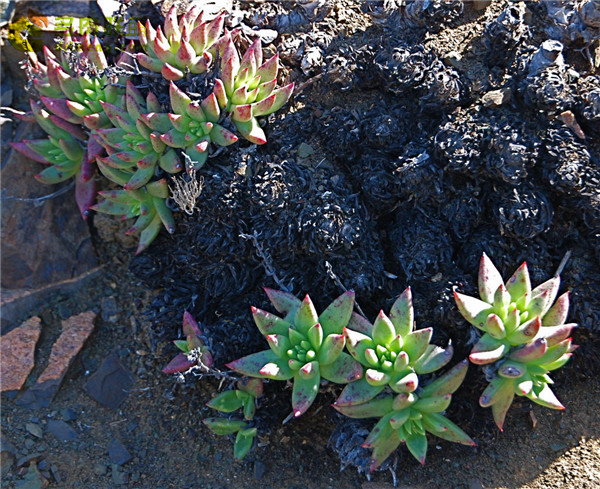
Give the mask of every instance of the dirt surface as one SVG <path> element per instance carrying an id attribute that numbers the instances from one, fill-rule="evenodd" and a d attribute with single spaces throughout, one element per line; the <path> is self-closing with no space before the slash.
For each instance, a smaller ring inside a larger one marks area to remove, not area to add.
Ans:
<path id="1" fill-rule="evenodd" d="M 60 334 L 61 320 L 90 309 L 98 313 L 94 332 L 70 369 L 50 407 L 30 410 L 3 395 L 2 402 L 3 463 L 10 454 L 15 461 L 2 476 L 2 488 L 29 489 L 44 487 L 105 489 L 116 487 L 164 489 L 201 487 L 208 489 L 243 488 L 322 489 L 344 488 L 385 489 L 393 487 L 394 478 L 390 471 L 376 472 L 369 481 L 351 466 L 340 472 L 339 458 L 328 445 L 336 420 L 330 406 L 339 390 L 325 388 L 310 411 L 299 419 L 281 425 L 289 407 L 284 405 L 249 455 L 241 462 L 233 462 L 231 439 L 212 435 L 200 421 L 214 413 L 204 405 L 219 388 L 217 380 L 187 378 L 183 384 L 160 372 L 175 351 L 167 341 L 176 336 L 179 324 L 175 321 L 156 334 L 156 297 L 168 288 L 150 289 L 131 271 L 133 242 L 123 239 L 121 224 L 103 217 L 92 220 L 90 227 L 99 261 L 105 265 L 98 279 L 82 285 L 74 294 L 53 294 L 46 305 L 24 312 L 22 320 L 37 314 L 44 325 L 36 353 L 37 364 L 29 383 L 45 368 L 52 345 Z M 463 447 L 432 438 L 425 467 L 418 464 L 403 447 L 395 469 L 398 487 L 406 489 L 493 489 L 600 488 L 600 383 L 597 344 L 589 338 L 598 332 L 597 325 L 586 324 L 585 343 L 568 365 L 553 375 L 555 392 L 568 409 L 555 412 L 520 400 L 511 407 L 502 434 L 494 425 L 490 411 L 473 405 L 472 394 L 481 390 L 481 372 L 473 365 L 462 389 L 458 391 L 448 413 L 477 443 L 477 447 Z M 384 2 L 333 1 L 314 3 L 331 5 L 322 18 L 318 7 L 312 12 L 313 22 L 284 34 L 278 42 L 283 47 L 282 63 L 295 66 L 287 72 L 304 90 L 279 119 L 270 121 L 275 133 L 280 122 L 284 132 L 294 132 L 294 125 L 284 126 L 295 114 L 303 121 L 309 111 L 320 124 L 343 106 L 361 113 L 378 104 L 378 91 L 358 95 L 343 70 L 319 79 L 326 61 L 315 61 L 315 67 L 300 71 L 304 54 L 292 60 L 293 46 L 300 33 L 312 33 L 295 46 L 320 46 L 325 54 L 354 52 L 373 39 L 383 39 L 383 18 L 378 12 Z M 491 70 L 482 57 L 481 38 L 485 23 L 497 16 L 507 2 L 494 2 L 484 10 L 477 10 L 467 1 L 461 20 L 424 36 L 423 45 L 432 48 L 449 64 L 458 63 L 462 75 L 470 81 L 470 96 L 475 100 L 487 91 L 502 86 L 503 72 Z M 123 403 L 116 410 L 97 403 L 85 390 L 86 383 L 112 353 L 136 378 Z M 316 132 L 324 127 L 318 124 L 310 135 L 310 147 L 301 149 L 291 136 L 291 150 L 279 142 L 281 154 L 298 158 L 303 168 L 337 168 L 326 138 Z M 234 3 L 243 11 L 270 11 L 272 2 L 242 2 Z M 177 236 L 158 238 L 154 249 L 167 254 Z M 596 298 L 581 315 L 594 319 L 599 306 Z M 179 229 L 193 229 L 194 222 L 178 216 Z M 274 396 L 283 384 L 270 382 L 266 391 Z M 573 57 L 571 63 L 584 68 L 585 60 Z M 427 121 L 416 120 L 417 126 L 427 132 Z M 238 286 L 231 278 L 223 278 L 225 285 Z M 348 149 L 354 142 L 350 139 L 339 147 Z M 165 310 L 169 310 L 169 296 L 163 296 Z M 234 305 L 246 311 L 250 302 Z M 284 391 L 286 400 L 292 392 L 289 384 Z M 555 261 L 558 248 L 548 255 Z M 377 289 L 390 291 L 387 283 Z M 336 65 L 328 58 L 328 70 Z M 453 336 L 443 330 L 443 339 Z"/>

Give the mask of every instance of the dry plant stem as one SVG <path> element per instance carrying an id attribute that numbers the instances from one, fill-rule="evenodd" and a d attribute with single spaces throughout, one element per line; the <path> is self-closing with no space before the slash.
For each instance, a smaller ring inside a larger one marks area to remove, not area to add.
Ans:
<path id="1" fill-rule="evenodd" d="M 562 272 L 571 256 L 572 252 L 571 250 L 567 250 L 556 271 L 554 275 L 554 277 L 558 277 Z"/>
<path id="2" fill-rule="evenodd" d="M 344 285 L 339 278 L 334 272 L 331 264 L 327 260 L 325 263 L 327 273 L 337 286 L 341 288 L 345 293 L 348 289 Z M 359 305 L 355 299 L 354 306 L 359 314 L 365 317 L 366 316 L 362 309 Z"/>
<path id="3" fill-rule="evenodd" d="M 69 184 L 50 194 L 45 195 L 40 197 L 32 198 L 24 198 L 13 196 L 3 196 L 2 199 L 5 200 L 13 200 L 21 202 L 32 202 L 36 208 L 37 207 L 41 206 L 46 200 L 54 198 L 59 196 L 67 192 L 74 187 L 74 183 L 72 180 Z"/>
<path id="4" fill-rule="evenodd" d="M 261 235 L 254 230 L 253 234 L 240 234 L 240 238 L 251 240 L 256 250 L 257 255 L 261 260 L 264 268 L 267 275 L 273 278 L 277 285 L 284 291 L 290 293 L 290 289 L 281 281 L 277 275 L 274 267 L 273 267 L 270 255 L 264 249 L 257 239 Z"/>

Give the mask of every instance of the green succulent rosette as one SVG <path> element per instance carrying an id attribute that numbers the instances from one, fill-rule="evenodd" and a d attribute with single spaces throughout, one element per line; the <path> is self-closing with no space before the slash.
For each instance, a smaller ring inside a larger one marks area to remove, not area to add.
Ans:
<path id="1" fill-rule="evenodd" d="M 270 349 L 249 355 L 228 364 L 228 368 L 251 377 L 279 380 L 293 380 L 292 405 L 295 417 L 302 415 L 312 404 L 317 395 L 322 378 L 339 384 L 345 384 L 361 377 L 363 372 L 362 366 L 343 351 L 346 343 L 343 331 L 351 316 L 354 303 L 354 293 L 350 290 L 332 302 L 322 314 L 318 315 L 312 302 L 308 295 L 301 301 L 291 294 L 270 289 L 265 290 L 276 310 L 286 316 L 284 318 L 253 307 L 252 312 L 256 325 L 267 340 Z"/>
<path id="2" fill-rule="evenodd" d="M 153 28 L 149 21 L 144 25 L 138 21 L 138 28 L 140 43 L 145 53 L 136 53 L 136 58 L 142 66 L 151 71 L 161 73 L 164 78 L 170 81 L 176 81 L 182 79 L 187 73 L 198 74 L 206 72 L 211 65 L 217 53 L 232 35 L 228 31 L 223 32 L 225 13 L 221 13 L 210 22 L 203 21 L 203 13 L 197 6 L 193 7 L 177 21 L 177 6 L 173 4 L 166 17 L 163 27 Z"/>
<path id="3" fill-rule="evenodd" d="M 455 292 L 455 299 L 459 310 L 465 319 L 484 333 L 473 348 L 469 357 L 472 363 L 482 365 L 495 363 L 497 370 L 496 375 L 480 398 L 480 406 L 491 407 L 496 424 L 502 430 L 506 414 L 516 395 L 524 396 L 543 406 L 555 409 L 564 409 L 550 388 L 552 381 L 548 373 L 561 367 L 568 361 L 576 347 L 569 336 L 576 324 L 566 322 L 569 306 L 569 296 L 568 292 L 557 298 L 561 277 L 556 276 L 532 289 L 527 264 L 523 263 L 505 284 L 500 273 L 489 258 L 484 253 L 480 263 L 478 282 L 480 299 Z"/>
<path id="4" fill-rule="evenodd" d="M 364 403 L 377 396 L 388 386 L 395 393 L 411 393 L 416 391 L 419 385 L 419 375 L 434 372 L 448 363 L 452 359 L 453 349 L 451 345 L 444 349 L 438 346 L 429 344 L 433 332 L 432 328 L 415 330 L 414 314 L 411 291 L 408 287 L 392 306 L 389 317 L 381 310 L 373 324 L 361 316 L 354 313 L 345 330 L 347 348 L 353 358 L 366 368 L 364 377 L 347 385 L 336 402 L 337 407 Z"/>
<path id="5" fill-rule="evenodd" d="M 256 144 L 266 144 L 266 137 L 256 118 L 273 113 L 283 106 L 289 99 L 293 91 L 294 83 L 276 89 L 278 68 L 278 54 L 263 63 L 261 42 L 259 37 L 248 49 L 241 60 L 237 50 L 232 40 L 228 39 L 224 46 L 221 62 L 221 79 L 215 79 L 214 92 L 222 109 L 231 114 L 232 120 L 240 134 L 246 139 Z"/>
<path id="6" fill-rule="evenodd" d="M 334 403 L 335 409 L 350 418 L 380 418 L 364 442 L 363 447 L 373 449 L 370 468 L 371 473 L 380 466 L 401 444 L 405 443 L 411 454 L 424 465 L 428 444 L 426 433 L 428 432 L 442 439 L 466 445 L 475 446 L 473 440 L 458 426 L 442 414 L 450 404 L 452 395 L 462 383 L 468 368 L 468 362 L 465 360 L 425 387 L 412 392 L 403 392 L 393 395 L 387 395 L 370 400 L 364 403 L 339 405 Z"/>
<path id="7" fill-rule="evenodd" d="M 155 95 L 150 91 L 145 99 L 132 83 L 128 80 L 126 91 L 124 108 L 105 102 L 101 103 L 104 112 L 114 127 L 95 130 L 92 134 L 99 144 L 103 146 L 108 154 L 108 157 L 98 157 L 98 161 L 104 167 L 129 171 L 131 175 L 123 187 L 127 189 L 137 189 L 148 183 L 155 174 L 157 166 L 169 173 L 178 173 L 183 167 L 177 153 L 166 145 L 161 139 L 162 134 L 150 127 L 146 121 L 146 113 L 160 110 L 160 104 Z"/>
<path id="8" fill-rule="evenodd" d="M 237 141 L 237 136 L 219 124 L 221 117 L 221 113 L 215 95 L 212 93 L 201 102 L 192 100 L 171 81 L 170 90 L 170 100 L 173 113 L 158 113 L 154 112 L 144 115 L 144 120 L 148 126 L 157 131 L 163 133 L 159 138 L 162 143 L 172 148 L 181 148 L 186 155 L 192 160 L 194 169 L 200 169 L 205 163 L 208 157 L 210 144 L 212 143 L 218 146 L 229 146 Z"/>
<path id="9" fill-rule="evenodd" d="M 166 199 L 169 195 L 168 185 L 165 179 L 147 183 L 147 186 L 137 189 L 129 189 L 102 191 L 98 193 L 104 200 L 91 207 L 95 211 L 108 214 L 120 216 L 124 219 L 137 218 L 133 225 L 125 234 L 139 234 L 139 244 L 136 251 L 136 255 L 144 251 L 156 237 L 163 225 L 169 233 L 174 233 L 175 225 L 173 215 L 166 205 Z M 120 185 L 124 185 L 130 180 L 131 173 L 104 166 L 100 161 L 99 166 L 103 174 Z"/>

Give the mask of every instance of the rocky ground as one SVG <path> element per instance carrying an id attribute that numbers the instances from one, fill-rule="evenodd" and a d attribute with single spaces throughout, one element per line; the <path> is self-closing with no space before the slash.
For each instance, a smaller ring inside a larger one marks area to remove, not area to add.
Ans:
<path id="1" fill-rule="evenodd" d="M 588 94 L 599 93 L 597 31 L 554 23 L 542 4 L 450 1 L 423 13 L 393 1 L 241 2 L 229 4 L 231 23 L 242 22 L 261 31 L 269 51 L 280 50 L 285 78 L 297 82 L 295 99 L 267 124 L 268 144 L 258 149 L 247 145 L 202 170 L 206 187 L 194 216 L 178 215 L 176 235 L 159 237 L 148 251 L 133 259 L 134 242 L 124 237 L 120 223 L 100 215 L 82 223 L 70 192 L 35 183 L 38 165 L 9 150 L 2 157 L 2 386 L 2 487 L 28 489 L 45 487 L 218 488 L 389 488 L 395 481 L 402 488 L 600 488 L 599 329 L 598 222 L 600 102 Z M 351 465 L 342 470 L 329 436 L 341 424 L 329 406 L 336 394 L 326 388 L 306 416 L 284 425 L 290 389 L 269 383 L 265 421 L 255 449 L 241 463 L 233 463 L 231 440 L 209 434 L 200 421 L 211 413 L 205 404 L 219 387 L 216 379 L 187 377 L 184 383 L 159 372 L 175 352 L 169 341 L 177 336 L 183 310 L 189 308 L 204 325 L 218 365 L 261 344 L 249 320 L 248 305 L 265 306 L 260 286 L 284 285 L 297 294 L 319 290 L 323 304 L 340 293 L 339 284 L 356 289 L 359 303 L 370 316 L 410 283 L 415 291 L 418 325 L 436 327 L 436 342 L 454 341 L 457 360 L 467 355 L 468 328 L 460 326 L 448 294 L 454 284 L 471 293 L 477 259 L 484 249 L 507 275 L 526 258 L 537 283 L 552 274 L 568 250 L 572 254 L 563 274 L 563 287 L 573 294 L 573 320 L 581 324 L 574 340 L 582 345 L 571 362 L 554 376 L 556 393 L 568 409 L 558 412 L 520 401 L 511 408 L 503 434 L 494 425 L 489 411 L 472 404 L 482 387 L 481 373 L 473 366 L 448 412 L 478 443 L 474 449 L 433 439 L 423 468 L 401 448 L 394 470 L 375 473 L 370 482 Z M 3 22 L 27 13 L 100 17 L 110 2 L 4 2 Z M 24 75 L 16 66 L 22 55 L 2 38 L 2 107 L 24 108 Z M 531 57 L 547 38 L 563 40 L 566 68 L 553 65 L 529 77 Z M 15 122 L 6 109 L 2 117 L 2 143 L 37 137 L 33 125 Z"/>

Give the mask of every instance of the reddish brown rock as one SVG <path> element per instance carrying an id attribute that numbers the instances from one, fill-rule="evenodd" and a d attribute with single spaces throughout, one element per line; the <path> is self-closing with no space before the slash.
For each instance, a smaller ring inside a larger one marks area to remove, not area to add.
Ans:
<path id="1" fill-rule="evenodd" d="M 11 148 L 5 148 L 0 175 L 2 183 L 2 213 L 1 217 L 2 235 L 0 261 L 2 271 L 1 286 L 6 289 L 33 289 L 63 280 L 73 278 L 97 266 L 97 259 L 92 245 L 88 227 L 81 217 L 75 201 L 74 189 L 47 199 L 42 198 L 68 186 L 69 181 L 58 185 L 45 185 L 35 181 L 35 176 L 44 166 L 32 161 Z M 33 124 L 20 123 L 15 135 L 15 141 L 45 137 L 44 133 Z"/>
<path id="2" fill-rule="evenodd" d="M 2 392 L 9 391 L 16 391 L 20 390 L 34 366 L 34 360 L 35 348 L 41 332 L 41 321 L 39 317 L 32 317 L 20 326 L 8 333 L 2 336 L 0 342 L 1 388 Z"/>
<path id="3" fill-rule="evenodd" d="M 47 407 L 58 390 L 63 379 L 70 365 L 83 346 L 95 327 L 94 322 L 97 313 L 88 311 L 62 321 L 62 330 L 61 334 L 52 347 L 47 367 L 42 373 L 34 386 L 29 389 L 17 400 L 18 404 L 32 408 Z"/>

